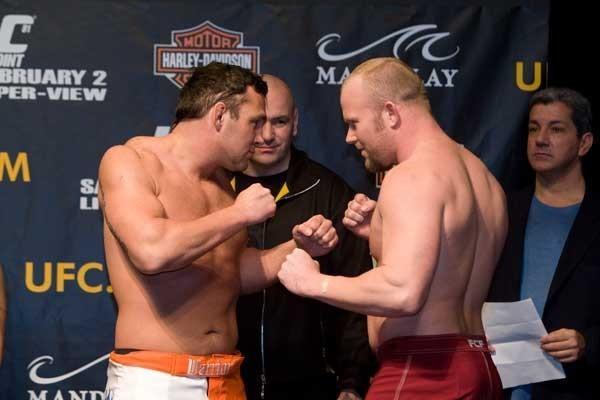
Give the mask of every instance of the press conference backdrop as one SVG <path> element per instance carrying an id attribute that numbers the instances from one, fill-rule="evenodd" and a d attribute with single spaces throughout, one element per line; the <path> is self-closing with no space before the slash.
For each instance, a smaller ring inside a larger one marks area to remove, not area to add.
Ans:
<path id="1" fill-rule="evenodd" d="M 178 94 L 189 68 L 215 60 L 240 65 L 261 73 L 272 73 L 288 81 L 295 95 L 300 114 L 300 132 L 296 145 L 344 177 L 354 188 L 376 195 L 375 177 L 364 172 L 360 156 L 344 142 L 345 129 L 339 107 L 339 86 L 354 67 L 370 57 L 399 57 L 415 68 L 427 87 L 435 115 L 446 132 L 480 156 L 503 182 L 511 179 L 510 157 L 519 138 L 530 92 L 543 85 L 548 44 L 549 5 L 547 1 L 310 1 L 300 2 L 262 1 L 215 2 L 201 1 L 16 1 L 0 0 L 0 261 L 5 270 L 9 305 L 4 360 L 0 373 L 0 399 L 55 399 L 102 400 L 106 374 L 107 356 L 113 345 L 116 308 L 107 276 L 102 244 L 101 217 L 98 205 L 97 166 L 105 150 L 136 135 L 162 135 L 168 131 Z"/>

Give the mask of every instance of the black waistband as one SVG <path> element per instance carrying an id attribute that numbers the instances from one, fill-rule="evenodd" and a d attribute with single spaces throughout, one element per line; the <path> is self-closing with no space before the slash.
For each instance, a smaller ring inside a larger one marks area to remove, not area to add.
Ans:
<path id="1" fill-rule="evenodd" d="M 113 350 L 115 353 L 123 355 L 138 351 L 141 351 L 141 349 L 125 348 L 117 348 Z"/>

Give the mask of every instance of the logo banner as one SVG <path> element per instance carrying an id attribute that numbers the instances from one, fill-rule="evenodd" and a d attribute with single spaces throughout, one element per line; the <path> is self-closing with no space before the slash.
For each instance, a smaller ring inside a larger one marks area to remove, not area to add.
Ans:
<path id="1" fill-rule="evenodd" d="M 101 211 L 98 199 L 98 164 L 105 150 L 136 135 L 162 136 L 168 134 L 180 89 L 189 77 L 189 69 L 218 61 L 281 77 L 291 86 L 299 112 L 299 129 L 295 144 L 315 159 L 341 175 L 354 188 L 376 197 L 380 178 L 366 172 L 360 155 L 344 141 L 346 131 L 339 105 L 340 86 L 356 65 L 372 57 L 398 57 L 408 62 L 424 80 L 436 119 L 448 134 L 480 157 L 502 182 L 509 182 L 514 173 L 511 158 L 520 141 L 529 96 L 544 83 L 548 41 L 549 1 L 516 2 L 454 1 L 360 3 L 307 1 L 298 6 L 284 1 L 224 2 L 218 7 L 207 1 L 118 2 L 26 1 L 0 3 L 0 198 L 0 263 L 4 270 L 8 300 L 4 355 L 0 371 L 0 400 L 103 400 L 108 353 L 113 349 L 117 309 L 104 258 Z"/>

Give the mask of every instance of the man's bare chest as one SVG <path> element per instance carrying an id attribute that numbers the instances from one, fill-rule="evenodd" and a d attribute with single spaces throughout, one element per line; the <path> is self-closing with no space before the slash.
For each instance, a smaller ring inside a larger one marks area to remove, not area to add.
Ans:
<path id="1" fill-rule="evenodd" d="M 172 179 L 160 181 L 159 193 L 158 197 L 162 204 L 167 218 L 178 221 L 192 221 L 215 213 L 234 204 L 234 194 L 227 181 L 221 182 L 210 181 L 190 182 L 184 178 Z M 237 268 L 237 257 L 242 249 L 246 246 L 247 238 L 245 230 L 233 236 L 197 260 L 195 263 L 216 265 L 233 264 Z M 211 219 L 210 225 L 217 229 L 224 228 L 230 221 L 221 220 L 217 219 Z"/>
<path id="2" fill-rule="evenodd" d="M 200 218 L 206 215 L 211 214 L 224 208 L 231 206 L 234 202 L 233 191 L 217 182 L 209 181 L 190 182 L 182 178 L 176 179 L 163 179 L 158 182 L 159 190 L 158 197 L 168 218 L 176 220 L 190 220 Z"/>

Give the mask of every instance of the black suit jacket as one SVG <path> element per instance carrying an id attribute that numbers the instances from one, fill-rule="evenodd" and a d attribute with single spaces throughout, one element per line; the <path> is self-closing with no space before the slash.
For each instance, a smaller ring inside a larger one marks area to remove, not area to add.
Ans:
<path id="1" fill-rule="evenodd" d="M 532 399 L 600 399 L 600 192 L 588 187 L 565 244 L 552 280 L 542 318 L 548 332 L 563 328 L 575 329 L 585 337 L 586 349 L 584 356 L 575 363 L 563 363 L 567 379 L 550 381 L 534 384 L 532 390 Z M 520 292 L 525 230 L 534 187 L 530 187 L 508 198 L 509 228 L 505 246 L 494 276 L 488 299 L 490 301 L 520 301 Z"/>

